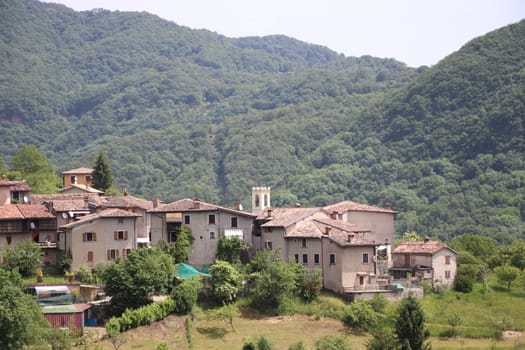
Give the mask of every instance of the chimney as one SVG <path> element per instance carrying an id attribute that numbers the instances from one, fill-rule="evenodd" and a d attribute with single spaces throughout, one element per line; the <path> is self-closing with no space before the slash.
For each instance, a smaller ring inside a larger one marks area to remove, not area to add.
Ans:
<path id="1" fill-rule="evenodd" d="M 273 209 L 269 208 L 267 210 L 267 216 L 268 218 L 272 217 L 272 210 Z"/>
<path id="2" fill-rule="evenodd" d="M 347 237 L 347 242 L 351 243 L 354 236 L 354 234 L 348 234 Z"/>
<path id="3" fill-rule="evenodd" d="M 89 197 L 88 196 L 84 196 L 84 208 L 88 208 Z"/>
<path id="4" fill-rule="evenodd" d="M 430 239 L 427 235 L 424 239 L 424 242 L 427 243 L 431 240 Z"/>
<path id="5" fill-rule="evenodd" d="M 157 198 L 152 201 L 153 203 L 153 208 L 157 208 L 160 204 L 160 199 Z"/>
<path id="6" fill-rule="evenodd" d="M 199 209 L 200 207 L 200 199 L 196 198 L 194 199 L 193 200 L 193 209 Z"/>
<path id="7" fill-rule="evenodd" d="M 387 202 L 385 205 L 385 209 L 390 210 L 392 210 L 391 203 Z"/>
<path id="8" fill-rule="evenodd" d="M 235 201 L 234 204 L 234 209 L 240 211 L 244 210 L 243 209 L 242 205 L 240 201 Z"/>
<path id="9" fill-rule="evenodd" d="M 126 187 L 123 189 L 123 192 L 124 196 L 128 196 L 129 195 L 128 190 Z"/>
<path id="10" fill-rule="evenodd" d="M 329 235 L 331 231 L 332 228 L 330 226 L 326 226 L 325 229 L 325 235 Z"/>
<path id="11" fill-rule="evenodd" d="M 337 219 L 338 211 L 332 211 L 331 214 L 332 219 Z"/>

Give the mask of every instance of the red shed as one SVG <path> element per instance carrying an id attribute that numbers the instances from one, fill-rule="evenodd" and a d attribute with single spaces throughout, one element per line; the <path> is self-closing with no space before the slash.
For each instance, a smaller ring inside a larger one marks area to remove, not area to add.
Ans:
<path id="1" fill-rule="evenodd" d="M 87 318 L 87 310 L 92 306 L 89 304 L 67 304 L 65 305 L 55 305 L 42 307 L 42 310 L 45 317 L 51 324 L 55 328 L 61 328 L 68 329 L 73 332 L 82 332 Z"/>

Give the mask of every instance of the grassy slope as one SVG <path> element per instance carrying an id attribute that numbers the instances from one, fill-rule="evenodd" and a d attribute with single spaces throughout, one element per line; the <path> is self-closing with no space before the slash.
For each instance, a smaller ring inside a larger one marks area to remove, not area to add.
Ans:
<path id="1" fill-rule="evenodd" d="M 452 314 L 458 314 L 464 322 L 458 329 L 460 333 L 472 337 L 488 337 L 494 329 L 503 325 L 506 330 L 525 331 L 525 319 L 522 314 L 525 309 L 525 291 L 516 287 L 509 293 L 498 286 L 493 279 L 489 279 L 489 287 L 484 291 L 481 285 L 477 285 L 472 293 L 466 294 L 451 292 L 429 295 L 422 300 L 422 305 L 426 315 L 428 327 L 432 334 L 431 341 L 434 349 L 525 349 L 525 334 L 498 340 L 491 338 L 480 338 L 476 339 L 463 337 L 452 338 L 438 337 L 442 332 L 449 330 L 448 317 Z M 330 318 L 300 315 L 273 317 L 249 314 L 234 319 L 235 332 L 225 321 L 194 321 L 191 333 L 194 349 L 241 349 L 243 341 L 253 336 L 265 334 L 272 342 L 275 350 L 286 349 L 295 342 L 301 341 L 311 350 L 316 339 L 324 335 L 346 334 L 353 349 L 365 349 L 366 336 L 348 333 L 342 322 Z M 188 349 L 182 317 L 172 316 L 153 325 L 126 332 L 127 342 L 120 350 L 137 349 L 155 349 L 161 343 L 167 343 L 170 349 Z M 337 314 L 337 309 L 342 309 L 344 302 L 330 295 L 323 295 L 320 303 L 306 307 L 302 312 L 310 314 Z M 111 349 L 110 343 L 102 342 L 91 346 L 90 349 Z M 395 310 L 396 304 L 391 304 L 386 314 L 392 314 Z"/>

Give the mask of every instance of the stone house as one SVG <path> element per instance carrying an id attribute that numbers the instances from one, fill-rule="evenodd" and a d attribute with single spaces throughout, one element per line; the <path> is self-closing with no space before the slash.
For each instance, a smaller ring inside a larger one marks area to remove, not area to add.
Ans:
<path id="1" fill-rule="evenodd" d="M 26 181 L 9 181 L 4 175 L 0 181 L 0 205 L 17 204 L 26 204 L 30 203 L 30 189 Z"/>
<path id="2" fill-rule="evenodd" d="M 113 261 L 118 258 L 125 258 L 130 251 L 136 249 L 138 245 L 137 238 L 136 220 L 141 216 L 140 214 L 116 208 L 104 210 L 96 213 L 83 216 L 77 220 L 61 226 L 58 241 L 59 249 L 63 251 L 70 251 L 72 258 L 71 270 L 75 270 L 82 266 L 95 266 L 97 263 Z"/>
<path id="3" fill-rule="evenodd" d="M 190 228 L 194 240 L 189 255 L 189 264 L 198 267 L 206 267 L 212 265 L 215 261 L 219 236 L 238 236 L 248 244 L 253 245 L 252 232 L 256 215 L 245 211 L 218 206 L 196 199 L 182 199 L 171 203 L 163 204 L 147 211 L 151 216 L 151 246 L 156 246 L 161 239 L 167 242 L 174 242 L 177 238 L 178 231 L 182 226 Z"/>
<path id="4" fill-rule="evenodd" d="M 92 185 L 92 174 L 94 169 L 85 167 L 80 167 L 82 168 L 78 168 L 62 172 L 63 184 L 63 188 L 67 188 L 73 185 L 81 185 L 91 187 Z"/>
<path id="5" fill-rule="evenodd" d="M 389 271 L 395 279 L 404 279 L 411 278 L 420 282 L 426 282 L 434 286 L 439 285 L 449 288 L 453 288 L 457 267 L 457 253 L 452 249 L 443 243 L 426 239 L 423 241 L 402 243 L 395 248 L 392 254 L 393 266 Z"/>

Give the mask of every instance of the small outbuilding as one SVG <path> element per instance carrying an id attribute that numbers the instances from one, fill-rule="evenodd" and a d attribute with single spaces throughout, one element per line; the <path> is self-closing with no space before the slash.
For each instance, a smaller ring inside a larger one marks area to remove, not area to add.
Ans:
<path id="1" fill-rule="evenodd" d="M 42 307 L 42 311 L 45 317 L 51 324 L 55 328 L 67 329 L 72 333 L 81 333 L 88 320 L 88 310 L 92 306 L 88 304 L 69 304 L 67 305 L 55 305 Z"/>

